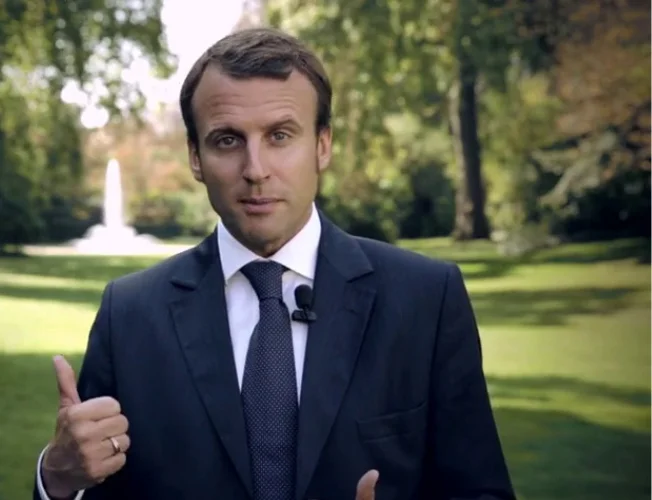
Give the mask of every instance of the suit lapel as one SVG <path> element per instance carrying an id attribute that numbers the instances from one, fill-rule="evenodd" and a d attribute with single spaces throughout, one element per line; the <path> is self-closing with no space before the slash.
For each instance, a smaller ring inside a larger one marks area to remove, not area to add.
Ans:
<path id="1" fill-rule="evenodd" d="M 371 265 L 355 240 L 322 217 L 322 233 L 315 279 L 313 309 L 317 315 L 317 320 L 310 326 L 306 350 L 299 417 L 299 442 L 297 465 L 297 485 L 296 498 L 300 500 L 305 494 L 351 378 L 375 296 L 375 290 L 355 280 L 372 272 Z"/>
<path id="2" fill-rule="evenodd" d="M 253 491 L 245 425 L 233 354 L 226 308 L 224 280 L 214 233 L 194 250 L 193 259 L 187 267 L 179 271 L 172 280 L 175 285 L 183 290 L 179 299 L 169 303 L 178 339 L 196 388 L 213 425 L 249 494 L 253 498 Z"/>

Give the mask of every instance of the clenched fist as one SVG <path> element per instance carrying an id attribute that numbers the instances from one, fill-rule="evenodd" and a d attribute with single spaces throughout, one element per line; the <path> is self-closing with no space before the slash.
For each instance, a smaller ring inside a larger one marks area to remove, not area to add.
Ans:
<path id="1" fill-rule="evenodd" d="M 122 468 L 126 461 L 125 453 L 131 444 L 127 434 L 128 422 L 116 400 L 110 397 L 101 397 L 82 402 L 78 394 L 74 370 L 62 356 L 56 356 L 54 362 L 59 394 L 59 409 L 57 418 L 55 435 L 43 459 L 41 473 L 46 491 L 51 498 L 66 498 L 81 490 L 99 483 Z"/>

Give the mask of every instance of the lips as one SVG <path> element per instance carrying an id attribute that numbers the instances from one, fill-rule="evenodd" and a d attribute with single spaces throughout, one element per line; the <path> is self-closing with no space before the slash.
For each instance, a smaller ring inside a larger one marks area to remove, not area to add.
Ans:
<path id="1" fill-rule="evenodd" d="M 249 215 L 263 215 L 271 213 L 275 209 L 278 204 L 280 200 L 273 198 L 253 197 L 255 198 L 245 198 L 240 200 L 244 207 L 245 212 Z"/>
<path id="2" fill-rule="evenodd" d="M 277 202 L 278 200 L 274 198 L 268 198 L 257 197 L 253 198 L 245 198 L 241 200 L 242 203 L 254 205 L 263 205 Z"/>

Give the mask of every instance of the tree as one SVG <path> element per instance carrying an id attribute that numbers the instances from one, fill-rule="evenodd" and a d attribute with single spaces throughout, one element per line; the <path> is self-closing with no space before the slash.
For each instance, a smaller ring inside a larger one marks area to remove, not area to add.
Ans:
<path id="1" fill-rule="evenodd" d="M 110 2 L 99 0 L 46 0 L 39 2 L 28 0 L 6 0 L 0 3 L 0 106 L 3 111 L 0 118 L 0 247 L 7 244 L 18 244 L 39 239 L 44 226 L 41 214 L 55 197 L 71 192 L 81 174 L 81 150 L 82 132 L 79 125 L 79 109 L 61 102 L 61 92 L 67 82 L 74 81 L 82 88 L 88 90 L 99 84 L 105 90 L 100 102 L 114 117 L 138 114 L 144 103 L 143 94 L 137 85 L 124 83 L 121 71 L 136 57 L 146 59 L 161 76 L 169 75 L 175 66 L 167 48 L 160 18 L 161 0 L 117 0 Z"/>
<path id="2" fill-rule="evenodd" d="M 457 169 L 456 210 L 454 235 L 459 239 L 489 238 L 490 229 L 485 210 L 485 190 L 482 172 L 482 150 L 478 134 L 478 88 L 503 87 L 505 74 L 515 52 L 529 59 L 534 44 L 520 36 L 514 20 L 515 12 L 499 1 L 461 0 L 385 0 L 377 2 L 354 2 L 339 0 L 318 3 L 301 0 L 270 0 L 269 5 L 272 23 L 296 33 L 319 52 L 337 81 L 335 90 L 340 103 L 347 102 L 344 139 L 363 165 L 369 163 L 368 151 L 352 140 L 368 131 L 378 137 L 385 137 L 389 146 L 382 153 L 400 156 L 406 153 L 394 147 L 385 119 L 392 114 L 413 114 L 419 117 L 423 127 L 437 129 L 443 125 L 449 130 Z M 362 167 L 347 173 L 347 183 Z"/>
<path id="3" fill-rule="evenodd" d="M 555 173 L 557 181 L 542 200 L 544 206 L 554 210 L 561 219 L 568 219 L 565 225 L 579 231 L 649 234 L 650 200 L 650 22 L 649 3 L 638 0 L 601 0 L 581 3 L 568 0 L 558 0 L 554 2 L 525 3 L 522 25 L 528 27 L 527 36 L 538 39 L 548 47 L 552 58 L 550 91 L 560 100 L 562 107 L 556 125 L 558 139 L 532 152 L 532 160 L 542 171 Z"/>

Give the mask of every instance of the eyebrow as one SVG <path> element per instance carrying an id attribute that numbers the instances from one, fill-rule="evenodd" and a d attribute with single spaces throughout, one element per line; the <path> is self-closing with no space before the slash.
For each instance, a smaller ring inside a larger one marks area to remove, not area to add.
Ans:
<path id="1" fill-rule="evenodd" d="M 285 116 L 274 122 L 267 127 L 269 131 L 270 130 L 280 128 L 284 126 L 289 126 L 298 130 L 302 130 L 301 125 L 291 116 Z"/>

